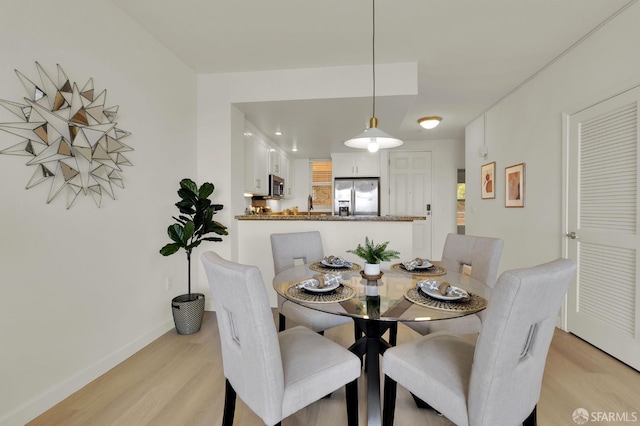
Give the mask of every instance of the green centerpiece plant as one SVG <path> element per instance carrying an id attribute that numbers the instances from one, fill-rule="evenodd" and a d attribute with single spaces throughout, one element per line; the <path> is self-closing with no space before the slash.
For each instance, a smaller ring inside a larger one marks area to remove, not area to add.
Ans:
<path id="1" fill-rule="evenodd" d="M 399 252 L 391 249 L 387 249 L 389 243 L 388 241 L 381 244 L 375 244 L 373 240 L 369 240 L 369 238 L 365 236 L 365 245 L 358 244 L 357 248 L 346 251 L 356 255 L 365 260 L 364 270 L 364 274 L 370 276 L 375 276 L 380 274 L 380 262 L 399 258 Z"/>
<path id="2" fill-rule="evenodd" d="M 221 237 L 207 235 L 211 234 L 228 235 L 227 227 L 212 219 L 216 212 L 224 207 L 220 204 L 213 204 L 209 198 L 212 194 L 215 188 L 213 184 L 207 182 L 198 187 L 195 182 L 188 178 L 180 180 L 180 188 L 177 192 L 180 198 L 176 205 L 180 214 L 172 217 L 176 222 L 167 228 L 168 237 L 173 241 L 160 249 L 160 253 L 164 256 L 172 255 L 182 249 L 186 252 L 188 267 L 188 293 L 175 297 L 172 301 L 172 310 L 176 329 L 179 334 L 191 334 L 197 332 L 201 327 L 204 309 L 204 294 L 191 292 L 191 256 L 193 249 L 197 247 L 204 241 L 222 241 Z"/>

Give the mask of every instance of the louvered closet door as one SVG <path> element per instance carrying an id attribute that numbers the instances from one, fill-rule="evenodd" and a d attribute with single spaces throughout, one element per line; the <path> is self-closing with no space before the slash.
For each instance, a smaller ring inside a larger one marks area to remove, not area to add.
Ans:
<path id="1" fill-rule="evenodd" d="M 578 264 L 578 274 L 575 285 L 569 292 L 567 318 L 569 331 L 635 368 L 640 370 L 640 295 L 638 289 L 638 257 L 640 246 L 638 235 L 638 104 L 640 98 L 640 89 L 633 89 L 571 116 L 569 120 L 569 188 L 568 229 L 576 234 L 568 243 L 569 254 Z"/>

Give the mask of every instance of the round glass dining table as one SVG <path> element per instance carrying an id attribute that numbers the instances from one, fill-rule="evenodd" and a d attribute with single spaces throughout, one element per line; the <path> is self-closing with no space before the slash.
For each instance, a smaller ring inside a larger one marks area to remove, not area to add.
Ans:
<path id="1" fill-rule="evenodd" d="M 274 290 L 290 302 L 330 314 L 352 317 L 357 331 L 361 336 L 349 349 L 365 361 L 365 369 L 367 373 L 367 425 L 381 425 L 380 373 L 379 355 L 383 354 L 385 350 L 395 344 L 397 322 L 418 321 L 433 321 L 454 318 L 472 314 L 484 309 L 489 291 L 488 286 L 466 274 L 440 269 L 441 275 L 430 275 L 426 272 L 413 273 L 402 269 L 398 264 L 392 265 L 392 269 L 382 271 L 382 275 L 373 279 L 365 279 L 359 271 L 347 271 L 343 272 L 333 269 L 322 272 L 318 262 L 296 266 L 279 273 L 273 280 Z M 465 307 L 454 302 L 435 300 L 423 295 L 416 289 L 417 283 L 425 280 L 447 281 L 452 286 L 466 290 L 473 298 L 474 306 Z M 330 296 L 321 294 L 306 295 L 303 287 L 304 281 L 322 273 L 331 275 L 339 274 L 341 286 Z M 388 329 L 390 332 L 389 343 L 382 336 Z"/>

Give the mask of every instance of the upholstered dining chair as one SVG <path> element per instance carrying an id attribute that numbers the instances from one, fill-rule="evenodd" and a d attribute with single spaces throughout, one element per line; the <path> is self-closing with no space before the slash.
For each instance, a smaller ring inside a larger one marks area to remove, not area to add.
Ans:
<path id="1" fill-rule="evenodd" d="M 530 268 L 507 271 L 500 276 L 489 301 L 484 322 L 475 344 L 462 337 L 443 332 L 430 334 L 387 350 L 383 357 L 383 370 L 385 375 L 383 425 L 393 425 L 397 382 L 458 426 L 536 425 L 536 408 L 540 393 L 544 368 L 559 309 L 576 271 L 574 262 L 564 259 L 558 260 Z"/>
<path id="2" fill-rule="evenodd" d="M 223 426 L 231 426 L 233 422 L 236 395 L 268 425 L 279 425 L 282 419 L 346 385 L 347 415 L 349 426 L 358 426 L 357 381 L 361 371 L 359 358 L 344 347 L 304 327 L 300 326 L 278 333 L 275 327 L 266 289 L 259 268 L 227 261 L 212 251 L 202 253 L 201 259 L 207 275 L 215 308 L 220 337 L 226 386 Z"/>
<path id="3" fill-rule="evenodd" d="M 321 236 L 317 230 L 308 232 L 278 233 L 270 235 L 275 275 L 296 265 L 296 261 L 303 263 L 310 263 L 323 260 L 324 254 Z M 282 296 L 278 294 L 279 326 L 279 330 L 283 331 L 286 327 L 286 318 L 322 334 L 324 330 L 352 322 L 351 318 L 316 311 L 288 301 Z"/>
<path id="4" fill-rule="evenodd" d="M 496 282 L 499 264 L 503 249 L 503 240 L 496 238 L 461 235 L 450 233 L 446 239 L 440 264 L 447 269 L 462 273 L 470 267 L 470 276 L 484 283 L 492 289 Z M 484 313 L 480 313 L 452 319 L 439 321 L 413 322 L 403 323 L 423 335 L 439 331 L 445 331 L 457 334 L 469 334 L 479 332 Z"/>

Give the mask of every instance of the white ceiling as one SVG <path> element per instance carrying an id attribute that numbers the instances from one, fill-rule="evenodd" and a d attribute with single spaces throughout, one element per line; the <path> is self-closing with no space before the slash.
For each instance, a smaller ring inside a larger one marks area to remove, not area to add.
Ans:
<path id="1" fill-rule="evenodd" d="M 438 140 L 464 137 L 464 126 L 621 9 L 635 0 L 376 0 L 376 63 L 418 62 L 418 97 L 385 98 L 376 103 L 376 114 L 384 131 L 405 140 Z M 235 72 L 371 64 L 372 0 L 110 0 L 198 73 Z M 371 98 L 331 100 L 264 102 L 238 105 L 251 122 L 295 157 L 314 158 L 326 156 L 333 150 L 351 150 L 342 146 L 342 141 L 361 132 L 371 113 Z M 430 131 L 419 129 L 417 118 L 428 115 L 441 115 L 444 119 L 440 126 Z M 298 153 L 290 153 L 294 141 L 298 144 Z M 283 136 L 272 135 L 277 127 L 284 132 Z"/>

